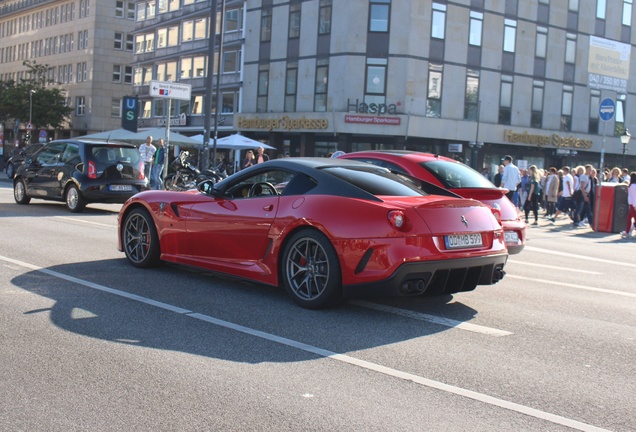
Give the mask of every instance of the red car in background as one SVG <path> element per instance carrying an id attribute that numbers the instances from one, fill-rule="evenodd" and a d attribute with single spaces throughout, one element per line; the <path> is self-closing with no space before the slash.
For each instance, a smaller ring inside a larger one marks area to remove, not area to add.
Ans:
<path id="1" fill-rule="evenodd" d="M 389 150 L 379 150 L 377 151 L 362 151 L 340 155 L 339 158 L 358 160 L 387 168 L 396 173 L 406 174 L 449 190 L 464 198 L 471 198 L 482 202 L 493 208 L 498 209 L 501 214 L 501 223 L 504 230 L 506 244 L 511 255 L 523 251 L 526 239 L 526 226 L 513 203 L 505 195 L 507 190 L 498 188 L 481 174 L 464 164 L 449 158 L 433 154 L 409 151 Z"/>

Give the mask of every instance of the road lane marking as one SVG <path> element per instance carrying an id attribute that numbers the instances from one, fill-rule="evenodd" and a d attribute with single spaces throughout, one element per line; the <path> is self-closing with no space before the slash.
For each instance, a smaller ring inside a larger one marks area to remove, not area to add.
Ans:
<path id="1" fill-rule="evenodd" d="M 636 264 L 632 263 L 622 262 L 618 262 L 618 261 L 599 258 L 570 253 L 557 251 L 535 247 L 529 246 L 525 246 L 524 250 L 527 250 L 549 254 L 567 257 L 585 260 L 614 265 L 621 266 L 636 268 Z"/>
<path id="2" fill-rule="evenodd" d="M 63 216 L 54 216 L 54 218 L 66 220 L 74 222 L 81 222 L 81 223 L 94 225 L 111 228 L 116 228 L 116 226 L 112 224 L 105 224 L 97 222 L 90 221 L 78 218 L 67 217 Z"/>
<path id="3" fill-rule="evenodd" d="M 456 328 L 477 333 L 498 337 L 512 335 L 512 332 L 497 329 L 473 324 L 447 318 L 409 310 L 363 301 L 350 301 L 347 303 L 366 308 L 402 316 L 418 320 L 430 322 L 452 328 Z"/>
<path id="4" fill-rule="evenodd" d="M 568 271 L 577 273 L 581 273 L 595 275 L 600 275 L 603 273 L 599 272 L 589 271 L 571 268 L 555 266 L 533 263 L 524 262 L 515 260 L 508 259 L 507 263 L 519 264 L 526 266 L 532 266 L 539 267 L 561 271 Z"/>
<path id="5" fill-rule="evenodd" d="M 537 285 L 544 284 L 549 284 L 578 289 L 609 294 L 627 297 L 636 298 L 636 293 L 623 292 L 614 290 L 610 290 L 601 288 L 590 287 L 581 285 L 568 283 L 552 280 L 546 280 L 538 279 L 534 277 L 527 277 L 507 274 L 505 278 L 510 278 L 529 281 L 535 282 Z"/>
<path id="6" fill-rule="evenodd" d="M 467 398 L 476 401 L 508 410 L 584 432 L 609 432 L 611 431 L 572 419 L 536 409 L 474 391 L 432 380 L 427 378 L 335 352 L 301 342 L 251 328 L 179 307 L 101 285 L 0 255 L 0 260 L 84 286 L 93 289 L 156 307 L 225 328 L 297 349 L 323 357 L 369 370 L 399 379 L 419 384 L 423 386 Z"/>

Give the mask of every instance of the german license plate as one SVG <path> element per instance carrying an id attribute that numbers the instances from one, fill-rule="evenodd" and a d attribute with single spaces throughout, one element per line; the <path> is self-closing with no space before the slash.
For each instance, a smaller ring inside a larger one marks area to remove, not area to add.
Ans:
<path id="1" fill-rule="evenodd" d="M 519 240 L 518 233 L 514 231 L 506 231 L 504 232 L 505 238 L 505 243 L 512 243 L 517 244 Z"/>
<path id="2" fill-rule="evenodd" d="M 449 235 L 445 236 L 445 244 L 447 249 L 467 248 L 472 247 L 476 247 L 483 246 L 482 234 L 462 234 L 460 235 Z"/>
<path id="3" fill-rule="evenodd" d="M 123 192 L 133 191 L 132 185 L 110 185 L 109 188 L 110 191 Z"/>

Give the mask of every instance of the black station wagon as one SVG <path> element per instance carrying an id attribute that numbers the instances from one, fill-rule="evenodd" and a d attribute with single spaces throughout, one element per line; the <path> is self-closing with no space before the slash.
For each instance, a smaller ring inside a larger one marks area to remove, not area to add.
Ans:
<path id="1" fill-rule="evenodd" d="M 96 141 L 70 140 L 55 140 L 44 146 L 16 170 L 14 181 L 14 199 L 19 204 L 28 204 L 32 198 L 49 200 L 64 201 L 71 212 L 81 212 L 88 203 L 123 203 L 130 197 L 148 187 L 148 180 L 144 175 L 143 163 L 137 148 L 131 144 Z"/>

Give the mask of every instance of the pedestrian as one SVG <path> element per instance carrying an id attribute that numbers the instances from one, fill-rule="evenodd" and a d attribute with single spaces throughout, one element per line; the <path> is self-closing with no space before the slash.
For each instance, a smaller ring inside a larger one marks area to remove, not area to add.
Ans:
<path id="1" fill-rule="evenodd" d="M 525 204 L 527 201 L 530 189 L 530 176 L 528 170 L 524 169 L 520 169 L 521 183 L 519 189 L 520 197 L 520 201 L 525 209 Z"/>
<path id="2" fill-rule="evenodd" d="M 632 172 L 630 175 L 630 182 L 628 190 L 628 202 L 629 208 L 627 216 L 626 230 L 620 233 L 623 238 L 632 238 L 633 236 L 634 225 L 636 220 L 636 172 Z"/>
<path id="3" fill-rule="evenodd" d="M 497 174 L 495 174 L 493 181 L 494 185 L 497 187 L 501 187 L 501 183 L 502 177 L 504 170 L 504 165 L 499 165 Z"/>
<path id="4" fill-rule="evenodd" d="M 591 205 L 591 197 L 592 185 L 591 183 L 592 167 L 589 163 L 584 167 L 579 167 L 579 187 L 581 198 L 578 202 L 574 222 L 577 226 L 582 227 L 589 223 L 591 224 L 593 217 Z"/>
<path id="5" fill-rule="evenodd" d="M 268 161 L 269 159 L 268 155 L 264 153 L 264 149 L 262 146 L 257 149 L 257 154 L 256 159 L 254 163 L 257 164 L 259 164 Z"/>
<path id="6" fill-rule="evenodd" d="M 156 147 L 152 144 L 153 140 L 153 136 L 148 136 L 145 142 L 140 145 L 139 150 L 142 160 L 144 163 L 144 174 L 145 178 L 150 179 L 151 168 L 156 150 Z"/>
<path id="7" fill-rule="evenodd" d="M 554 223 L 556 219 L 560 214 L 565 213 L 569 213 L 572 207 L 572 195 L 574 191 L 574 181 L 572 176 L 570 173 L 570 168 L 566 166 L 562 168 L 563 174 L 563 188 L 561 196 L 557 204 L 557 210 L 554 216 L 550 217 L 549 220 Z"/>
<path id="8" fill-rule="evenodd" d="M 622 176 L 621 178 L 622 182 L 629 184 L 630 184 L 630 176 L 629 169 L 627 168 L 623 168 L 622 171 Z"/>
<path id="9" fill-rule="evenodd" d="M 538 204 L 541 193 L 540 179 L 537 167 L 535 165 L 531 165 L 529 169 L 528 179 L 529 189 L 526 201 L 524 204 L 525 218 L 525 222 L 528 223 L 529 212 L 532 211 L 534 216 L 534 221 L 531 225 L 538 226 Z"/>
<path id="10" fill-rule="evenodd" d="M 515 193 L 517 190 L 517 185 L 520 184 L 521 180 L 519 169 L 513 164 L 513 159 L 511 155 L 506 155 L 503 159 L 504 168 L 501 183 L 501 187 L 507 189 L 510 191 L 506 194 L 509 199 L 518 206 L 518 203 L 515 203 L 514 198 Z"/>
<path id="11" fill-rule="evenodd" d="M 558 199 L 559 179 L 556 167 L 549 167 L 549 174 L 546 183 L 545 189 L 547 205 L 546 206 L 546 216 L 550 217 L 554 215 L 556 211 L 556 204 Z"/>
<path id="12" fill-rule="evenodd" d="M 620 183 L 622 182 L 621 173 L 621 169 L 617 167 L 613 167 L 611 171 L 609 176 L 607 180 L 607 182 L 612 183 Z"/>
<path id="13" fill-rule="evenodd" d="M 246 156 L 243 161 L 241 167 L 243 169 L 247 168 L 254 165 L 255 163 L 255 158 L 254 153 L 251 149 L 246 152 Z"/>
<path id="14" fill-rule="evenodd" d="M 165 158 L 165 153 L 164 140 L 160 138 L 157 143 L 157 146 L 151 171 L 151 189 L 162 189 L 162 176 Z"/>

